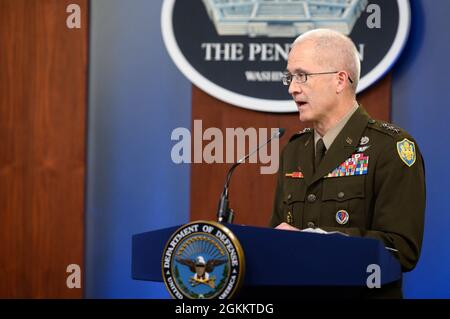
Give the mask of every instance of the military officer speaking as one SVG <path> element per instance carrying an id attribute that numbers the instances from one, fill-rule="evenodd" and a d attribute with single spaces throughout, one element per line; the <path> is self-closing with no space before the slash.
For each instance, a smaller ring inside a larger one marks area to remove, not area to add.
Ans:
<path id="1" fill-rule="evenodd" d="M 287 69 L 283 79 L 298 108 L 300 121 L 307 122 L 310 127 L 293 136 L 282 151 L 271 226 L 285 230 L 321 229 L 325 231 L 337 231 L 353 236 L 369 237 L 381 240 L 399 260 L 403 271 L 409 271 L 414 268 L 419 258 L 423 234 L 425 202 L 425 179 L 424 164 L 416 141 L 403 130 L 387 123 L 372 119 L 356 101 L 356 89 L 360 75 L 360 60 L 355 46 L 349 38 L 333 30 L 317 29 L 303 34 L 295 40 L 288 57 Z M 401 297 L 401 281 L 393 291 L 385 296 Z"/>

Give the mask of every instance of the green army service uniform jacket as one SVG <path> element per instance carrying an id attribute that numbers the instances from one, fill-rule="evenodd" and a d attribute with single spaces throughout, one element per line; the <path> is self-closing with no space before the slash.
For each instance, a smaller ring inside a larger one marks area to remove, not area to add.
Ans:
<path id="1" fill-rule="evenodd" d="M 414 139 L 404 131 L 389 124 L 371 119 L 360 106 L 348 121 L 327 151 L 316 171 L 314 171 L 314 130 L 307 129 L 293 136 L 281 153 L 273 213 L 270 223 L 273 228 L 284 222 L 301 229 L 318 227 L 326 231 L 338 231 L 349 235 L 375 238 L 384 242 L 385 246 L 399 251 L 396 255 L 400 262 L 403 271 L 408 271 L 415 267 L 419 257 L 423 234 L 425 202 L 425 175 L 423 159 Z"/>

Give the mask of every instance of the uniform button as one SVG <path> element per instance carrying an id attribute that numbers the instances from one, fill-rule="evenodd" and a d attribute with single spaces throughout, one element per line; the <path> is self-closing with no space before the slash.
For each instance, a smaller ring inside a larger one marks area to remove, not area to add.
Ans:
<path id="1" fill-rule="evenodd" d="M 308 228 L 315 228 L 316 226 L 314 222 L 308 222 L 307 225 Z"/>
<path id="2" fill-rule="evenodd" d="M 290 200 L 292 198 L 292 194 L 288 194 L 287 196 L 287 200 Z"/>
<path id="3" fill-rule="evenodd" d="M 308 202 L 312 203 L 316 201 L 316 195 L 313 194 L 309 194 L 307 197 Z"/>
<path id="4" fill-rule="evenodd" d="M 343 199 L 345 195 L 345 193 L 343 192 L 339 192 L 337 195 L 339 199 Z"/>

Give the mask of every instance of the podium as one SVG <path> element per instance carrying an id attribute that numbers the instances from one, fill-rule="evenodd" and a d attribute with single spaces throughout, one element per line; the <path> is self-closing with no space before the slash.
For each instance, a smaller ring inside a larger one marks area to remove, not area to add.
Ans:
<path id="1" fill-rule="evenodd" d="M 363 297 L 378 293 L 387 287 L 393 287 L 397 289 L 402 277 L 401 267 L 396 258 L 386 249 L 381 241 L 375 239 L 350 237 L 339 234 L 321 234 L 278 230 L 266 228 L 226 224 L 238 239 L 244 251 L 246 268 L 243 287 L 237 298 L 274 298 L 305 297 L 309 298 L 338 297 Z M 163 251 L 168 240 L 179 226 L 134 235 L 132 239 L 132 279 L 139 280 L 162 282 L 162 259 Z M 382 288 L 368 289 L 367 284 L 368 278 L 375 272 L 374 267 L 379 267 L 379 279 Z"/>

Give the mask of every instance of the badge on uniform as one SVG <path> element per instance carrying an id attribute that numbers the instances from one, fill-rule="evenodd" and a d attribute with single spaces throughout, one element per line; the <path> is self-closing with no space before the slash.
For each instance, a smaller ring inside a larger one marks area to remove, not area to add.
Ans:
<path id="1" fill-rule="evenodd" d="M 358 153 L 362 153 L 363 152 L 370 148 L 370 145 L 366 145 L 368 146 L 364 146 L 358 147 L 356 152 Z"/>
<path id="2" fill-rule="evenodd" d="M 365 151 L 369 148 L 370 148 L 370 145 L 366 145 L 368 144 L 370 140 L 369 137 L 365 136 L 363 136 L 360 141 L 359 147 L 358 147 L 356 152 L 361 153 Z"/>
<path id="3" fill-rule="evenodd" d="M 289 225 L 293 225 L 293 217 L 291 212 L 288 212 L 287 216 L 287 220 L 286 220 Z"/>
<path id="4" fill-rule="evenodd" d="M 302 172 L 294 172 L 290 173 L 286 173 L 285 176 L 286 177 L 301 179 L 305 177 L 304 176 Z"/>
<path id="5" fill-rule="evenodd" d="M 369 140 L 370 141 L 369 137 L 365 136 L 363 136 L 360 141 L 360 145 L 362 146 L 368 144 Z"/>
<path id="6" fill-rule="evenodd" d="M 414 143 L 405 138 L 401 141 L 397 143 L 397 150 L 400 157 L 403 162 L 410 167 L 414 164 L 416 160 L 416 156 L 415 145 Z"/>
<path id="7" fill-rule="evenodd" d="M 336 214 L 336 220 L 340 225 L 344 225 L 348 223 L 349 219 L 349 213 L 345 210 L 339 210 Z"/>
<path id="8" fill-rule="evenodd" d="M 369 156 L 365 156 L 362 152 L 358 154 L 352 154 L 352 156 L 327 175 L 326 174 L 325 178 L 340 177 L 349 176 L 362 175 L 366 175 L 368 172 L 368 166 Z"/>

